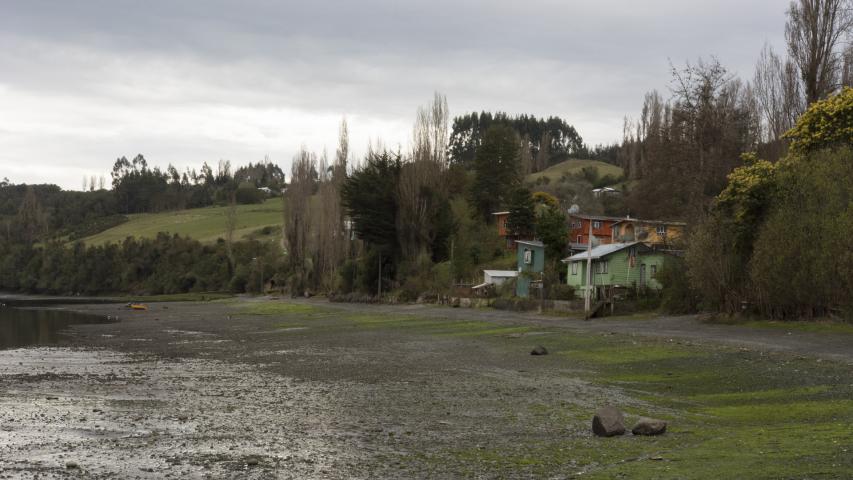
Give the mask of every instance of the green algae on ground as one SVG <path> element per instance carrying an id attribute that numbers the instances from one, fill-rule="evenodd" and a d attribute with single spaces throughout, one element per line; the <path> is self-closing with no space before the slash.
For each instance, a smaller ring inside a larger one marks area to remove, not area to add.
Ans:
<path id="1" fill-rule="evenodd" d="M 279 315 L 309 315 L 322 313 L 326 313 L 327 310 L 312 305 L 282 302 L 265 302 L 261 303 L 252 303 L 240 305 L 238 313 L 242 314 L 257 315 L 268 315 L 272 316 Z"/>
<path id="2" fill-rule="evenodd" d="M 561 333 L 542 336 L 536 340 L 579 369 L 571 373 L 593 383 L 618 388 L 635 399 L 619 406 L 627 414 L 628 424 L 639 415 L 656 416 L 671 421 L 667 434 L 653 439 L 629 436 L 613 439 L 598 439 L 589 432 L 590 410 L 584 418 L 558 413 L 566 407 L 558 405 L 536 405 L 536 411 L 550 420 L 563 418 L 559 422 L 568 429 L 565 440 L 554 442 L 528 442 L 522 446 L 501 449 L 481 448 L 445 452 L 473 472 L 507 472 L 505 476 L 548 476 L 558 471 L 569 477 L 650 479 L 665 478 L 843 478 L 853 470 L 853 400 L 853 388 L 849 367 L 839 363 L 797 358 L 782 354 L 767 354 L 724 347 L 685 345 L 655 339 L 615 335 Z"/>

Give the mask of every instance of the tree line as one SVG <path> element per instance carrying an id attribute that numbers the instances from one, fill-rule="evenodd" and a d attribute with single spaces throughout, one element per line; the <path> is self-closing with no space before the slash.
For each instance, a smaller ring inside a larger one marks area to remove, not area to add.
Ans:
<path id="1" fill-rule="evenodd" d="M 849 254 L 853 245 L 850 199 L 853 192 L 853 77 L 853 47 L 843 41 L 853 33 L 850 1 L 842 0 L 800 0 L 790 4 L 785 31 L 788 52 L 784 58 L 766 46 L 760 54 L 752 82 L 729 75 L 718 61 L 701 62 L 673 71 L 672 99 L 665 101 L 658 92 L 647 94 L 639 121 L 628 123 L 620 154 L 634 187 L 627 200 L 632 210 L 645 214 L 658 212 L 687 220 L 693 228 L 687 240 L 684 262 L 673 262 L 663 275 L 666 307 L 673 311 L 709 310 L 729 314 L 752 313 L 783 319 L 834 316 L 853 318 L 853 259 Z"/>

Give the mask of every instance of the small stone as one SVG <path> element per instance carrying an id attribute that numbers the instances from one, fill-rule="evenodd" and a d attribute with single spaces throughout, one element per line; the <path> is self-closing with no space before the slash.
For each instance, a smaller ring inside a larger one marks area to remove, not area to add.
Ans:
<path id="1" fill-rule="evenodd" d="M 530 353 L 531 355 L 536 356 L 547 355 L 548 353 L 547 349 L 540 345 L 536 345 Z"/>
<path id="2" fill-rule="evenodd" d="M 259 459 L 256 457 L 249 457 L 248 459 L 247 457 L 246 464 L 249 466 L 257 466 L 259 463 Z"/>
<path id="3" fill-rule="evenodd" d="M 667 422 L 663 420 L 641 417 L 631 431 L 635 435 L 659 435 L 665 433 L 667 426 Z"/>
<path id="4" fill-rule="evenodd" d="M 594 434 L 598 436 L 607 437 L 621 435 L 625 434 L 624 417 L 621 411 L 611 406 L 605 406 L 596 411 L 593 419 L 592 426 Z"/>
<path id="5" fill-rule="evenodd" d="M 184 422 L 188 421 L 189 417 L 186 415 L 180 415 L 177 417 L 179 421 Z"/>
<path id="6" fill-rule="evenodd" d="M 46 400 L 58 400 L 59 398 L 55 396 L 48 396 L 47 395 Z"/>
<path id="7" fill-rule="evenodd" d="M 66 469 L 75 469 L 79 468 L 79 466 L 76 462 L 72 461 L 68 461 L 65 465 Z"/>

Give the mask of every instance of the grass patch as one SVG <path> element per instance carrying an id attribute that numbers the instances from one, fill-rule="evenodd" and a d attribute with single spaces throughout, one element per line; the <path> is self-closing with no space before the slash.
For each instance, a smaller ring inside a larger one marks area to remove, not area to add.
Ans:
<path id="1" fill-rule="evenodd" d="M 111 242 L 115 243 L 122 242 L 126 237 L 145 238 L 154 238 L 160 232 L 188 236 L 205 243 L 212 243 L 225 234 L 228 207 L 206 207 L 202 208 L 149 214 L 129 215 L 129 221 L 81 240 L 88 245 L 100 245 Z M 254 237 L 258 239 L 256 231 L 268 226 L 273 228 L 276 234 L 262 237 L 270 241 L 277 241 L 282 220 L 281 208 L 281 199 L 273 198 L 261 204 L 237 206 L 237 223 L 235 231 L 235 239 Z"/>
<path id="2" fill-rule="evenodd" d="M 803 321 L 785 321 L 751 320 L 743 323 L 742 325 L 753 328 L 764 328 L 791 331 L 813 332 L 820 333 L 836 333 L 849 334 L 853 335 L 853 324 L 844 322 L 824 321 L 815 321 L 811 322 Z"/>
<path id="3" fill-rule="evenodd" d="M 586 167 L 590 167 L 595 168 L 598 172 L 599 177 L 604 177 L 608 175 L 614 178 L 620 178 L 623 174 L 623 169 L 618 166 L 595 160 L 579 159 L 571 159 L 550 167 L 540 172 L 529 175 L 524 180 L 528 182 L 534 182 L 540 178 L 547 177 L 552 182 L 559 180 L 565 174 L 571 175 L 580 173 Z"/>
<path id="4" fill-rule="evenodd" d="M 272 316 L 277 315 L 285 316 L 290 315 L 312 315 L 326 312 L 326 310 L 312 305 L 288 303 L 284 302 L 258 302 L 239 306 L 240 314 L 259 315 L 268 315 Z"/>

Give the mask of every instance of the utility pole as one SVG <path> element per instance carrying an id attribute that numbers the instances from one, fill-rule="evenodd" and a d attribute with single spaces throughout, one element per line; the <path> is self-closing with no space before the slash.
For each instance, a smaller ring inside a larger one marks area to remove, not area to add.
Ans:
<path id="1" fill-rule="evenodd" d="M 379 262 L 378 269 L 379 273 L 378 278 L 378 297 L 381 298 L 382 290 L 382 260 L 381 251 L 380 249 L 379 256 Z"/>
<path id="2" fill-rule="evenodd" d="M 544 309 L 544 272 L 540 272 L 540 295 L 539 312 L 537 313 L 542 313 Z"/>
<path id="3" fill-rule="evenodd" d="M 585 303 L 585 315 L 587 319 L 589 318 L 591 306 L 591 259 L 592 241 L 593 237 L 592 228 L 592 220 L 590 217 L 589 222 L 589 231 L 587 255 L 586 280 Z"/>

